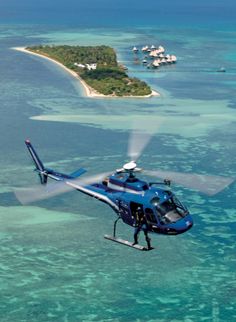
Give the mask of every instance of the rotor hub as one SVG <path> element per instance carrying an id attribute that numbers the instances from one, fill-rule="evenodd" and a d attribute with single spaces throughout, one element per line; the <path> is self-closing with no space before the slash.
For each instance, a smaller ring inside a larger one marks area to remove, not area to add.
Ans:
<path id="1" fill-rule="evenodd" d="M 123 169 L 126 171 L 132 171 L 136 169 L 137 165 L 134 161 L 131 161 L 127 163 L 123 166 Z"/>

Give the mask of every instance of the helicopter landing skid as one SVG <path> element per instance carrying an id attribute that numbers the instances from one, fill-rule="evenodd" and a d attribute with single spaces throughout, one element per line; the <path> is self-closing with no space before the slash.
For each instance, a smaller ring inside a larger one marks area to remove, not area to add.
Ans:
<path id="1" fill-rule="evenodd" d="M 152 248 L 149 249 L 141 245 L 137 244 L 133 245 L 133 243 L 126 240 L 124 240 L 120 238 L 108 235 L 105 235 L 104 238 L 121 244 L 126 246 L 131 247 L 138 250 L 143 251 L 148 251 L 154 249 Z"/>

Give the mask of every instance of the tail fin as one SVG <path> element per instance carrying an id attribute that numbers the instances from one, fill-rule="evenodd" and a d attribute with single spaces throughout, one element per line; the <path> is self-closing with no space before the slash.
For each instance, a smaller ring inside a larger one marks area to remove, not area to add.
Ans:
<path id="1" fill-rule="evenodd" d="M 26 139 L 25 143 L 29 151 L 34 163 L 36 167 L 35 171 L 38 173 L 40 180 L 41 184 L 47 184 L 48 177 L 54 180 L 58 181 L 62 181 L 67 179 L 71 180 L 75 179 L 79 177 L 86 172 L 86 170 L 82 168 L 81 168 L 69 175 L 58 172 L 48 168 L 45 168 L 42 162 L 36 152 L 30 141 L 31 140 Z"/>
<path id="2" fill-rule="evenodd" d="M 40 178 L 41 184 L 46 184 L 47 182 L 47 176 L 48 178 L 47 172 L 42 162 L 38 156 L 30 141 L 30 140 L 27 139 L 25 142 L 26 145 L 30 153 L 34 163 L 36 167 L 35 171 L 36 170 L 37 171 Z"/>

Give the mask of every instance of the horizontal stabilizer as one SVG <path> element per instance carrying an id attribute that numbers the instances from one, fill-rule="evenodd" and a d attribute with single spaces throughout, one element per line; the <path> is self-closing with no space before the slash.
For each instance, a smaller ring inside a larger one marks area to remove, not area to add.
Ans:
<path id="1" fill-rule="evenodd" d="M 74 178 L 78 178 L 79 177 L 83 174 L 87 172 L 88 171 L 82 168 L 79 169 L 70 174 L 70 177 Z"/>
<path id="2" fill-rule="evenodd" d="M 141 245 L 137 244 L 133 245 L 133 243 L 126 240 L 124 240 L 120 238 L 108 235 L 104 235 L 104 238 L 118 243 L 122 244 L 126 246 L 131 247 L 138 250 L 143 251 L 148 251 L 153 249 L 154 248 L 149 249 Z"/>

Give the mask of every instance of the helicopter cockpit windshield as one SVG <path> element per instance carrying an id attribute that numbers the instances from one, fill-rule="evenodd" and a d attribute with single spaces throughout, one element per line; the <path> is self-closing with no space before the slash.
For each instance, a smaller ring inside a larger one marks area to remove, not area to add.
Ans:
<path id="1" fill-rule="evenodd" d="M 172 194 L 169 198 L 164 201 L 164 202 L 160 203 L 160 199 L 158 197 L 154 197 L 151 201 L 152 205 L 153 205 L 157 212 L 157 214 L 161 224 L 164 224 L 173 223 L 181 219 L 187 215 L 188 211 L 184 205 L 178 200 L 176 196 Z"/>

